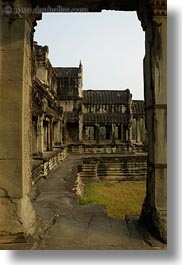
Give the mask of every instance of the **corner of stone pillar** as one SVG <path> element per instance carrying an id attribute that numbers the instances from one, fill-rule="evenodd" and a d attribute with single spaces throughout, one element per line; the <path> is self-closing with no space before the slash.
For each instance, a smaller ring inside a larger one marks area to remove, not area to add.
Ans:
<path id="1" fill-rule="evenodd" d="M 158 238 L 161 242 L 166 243 L 167 243 L 167 211 L 165 210 L 161 210 L 157 209 L 157 210 L 153 207 L 152 207 L 147 203 L 147 199 L 145 199 L 145 201 L 142 207 L 142 211 L 140 217 L 140 223 L 146 227 L 146 228 L 154 237 Z"/>
<path id="2" fill-rule="evenodd" d="M 36 19 L 30 14 L 8 14 L 0 14 L 0 26 L 1 30 L 0 47 L 0 66 L 1 70 L 0 81 L 1 85 L 0 90 L 1 95 L 0 100 L 0 122 L 3 126 L 0 131 L 0 144 L 1 148 L 0 153 L 0 235 L 9 235 L 23 233 L 26 235 L 34 233 L 35 229 L 36 215 L 32 205 L 30 196 L 31 184 L 31 162 L 32 158 L 31 145 L 31 124 L 32 120 L 30 107 L 31 105 L 32 74 L 32 67 L 31 63 L 32 55 L 32 50 L 33 32 Z M 18 5 L 17 1 L 15 4 Z"/>

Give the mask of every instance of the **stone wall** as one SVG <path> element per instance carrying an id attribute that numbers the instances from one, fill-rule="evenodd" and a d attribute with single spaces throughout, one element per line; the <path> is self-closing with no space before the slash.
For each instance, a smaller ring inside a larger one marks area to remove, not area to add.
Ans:
<path id="1" fill-rule="evenodd" d="M 143 154 L 144 155 L 137 156 L 133 156 L 107 157 L 100 157 L 84 158 L 80 173 L 79 174 L 83 181 L 87 180 L 88 181 L 100 181 L 98 180 L 107 181 L 120 181 L 133 180 L 131 181 L 145 180 L 147 175 L 147 156 Z"/>
<path id="2" fill-rule="evenodd" d="M 39 179 L 43 178 L 47 177 L 50 171 L 54 169 L 58 166 L 59 162 L 63 161 L 67 156 L 68 154 L 68 150 L 67 148 L 63 148 L 62 150 L 56 152 L 52 152 L 50 156 L 41 160 L 38 160 L 38 164 L 37 162 L 33 167 L 32 172 L 32 185 L 38 184 L 37 183 L 41 180 Z"/>

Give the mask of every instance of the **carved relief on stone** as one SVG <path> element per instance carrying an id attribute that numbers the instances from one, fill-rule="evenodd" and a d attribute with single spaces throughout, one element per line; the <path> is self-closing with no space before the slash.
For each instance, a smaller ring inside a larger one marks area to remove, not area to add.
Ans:
<path id="1" fill-rule="evenodd" d="M 48 100 L 45 98 L 43 98 L 42 101 L 42 109 L 44 113 L 45 113 L 48 106 Z"/>

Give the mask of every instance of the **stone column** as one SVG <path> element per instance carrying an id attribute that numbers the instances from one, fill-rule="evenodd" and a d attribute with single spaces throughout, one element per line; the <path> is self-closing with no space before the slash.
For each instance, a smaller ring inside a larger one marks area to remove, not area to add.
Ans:
<path id="1" fill-rule="evenodd" d="M 141 136 L 141 140 L 143 144 L 145 141 L 145 122 L 144 118 L 141 118 L 140 123 L 140 127 L 142 131 Z"/>
<path id="2" fill-rule="evenodd" d="M 112 124 L 112 143 L 115 143 L 116 142 L 115 137 L 115 129 L 116 125 L 114 124 Z"/>
<path id="3" fill-rule="evenodd" d="M 145 92 L 146 126 L 148 133 L 148 162 L 147 185 L 147 192 L 141 215 L 141 220 L 148 228 L 153 233 L 164 241 L 167 242 L 167 146 L 167 74 L 166 76 L 167 63 L 167 1 L 158 0 L 160 1 L 149 1 L 151 4 L 151 10 L 148 10 L 149 6 L 145 6 L 145 1 L 141 1 L 140 3 L 138 15 L 141 21 L 146 34 L 146 52 L 144 60 L 144 86 Z"/>
<path id="4" fill-rule="evenodd" d="M 1 10 L 0 15 L 0 88 L 0 122 L 1 126 L 0 131 L 0 234 L 15 234 L 23 232 L 32 233 L 34 229 L 35 214 L 30 201 L 29 195 L 31 187 L 32 153 L 31 147 L 32 143 L 31 129 L 32 119 L 30 105 L 31 107 L 32 71 L 32 51 L 31 47 L 33 25 L 34 21 L 32 15 L 14 14 L 8 15 Z M 2 9 L 2 0 L 1 7 Z"/>
<path id="5" fill-rule="evenodd" d="M 79 117 L 79 142 L 82 142 L 83 140 L 83 117 L 81 114 Z"/>
<path id="6" fill-rule="evenodd" d="M 140 128 L 140 118 L 137 117 L 136 120 L 136 143 L 141 143 L 141 139 Z"/>
<path id="7" fill-rule="evenodd" d="M 129 137 L 129 133 L 128 129 L 126 129 L 124 130 L 125 134 L 125 142 L 128 142 Z"/>
<path id="8" fill-rule="evenodd" d="M 100 130 L 100 126 L 101 125 L 97 124 L 95 126 L 95 131 L 96 143 L 99 143 L 100 142 L 100 138 L 99 134 Z"/>
<path id="9" fill-rule="evenodd" d="M 49 141 L 50 147 L 50 151 L 54 150 L 53 149 L 53 121 L 51 117 L 50 122 L 50 137 Z"/>
<path id="10" fill-rule="evenodd" d="M 120 128 L 121 137 L 120 135 L 121 141 L 122 143 L 124 140 L 124 127 L 123 129 L 124 125 L 122 123 L 121 126 L 121 130 Z"/>
<path id="11" fill-rule="evenodd" d="M 57 123 L 56 134 L 56 143 L 59 144 L 61 143 L 61 122 L 59 119 Z"/>
<path id="12" fill-rule="evenodd" d="M 43 116 L 39 116 L 38 118 L 37 125 L 37 149 L 38 155 L 42 157 L 43 156 L 44 146 L 44 135 L 43 120 Z"/>
<path id="13" fill-rule="evenodd" d="M 108 124 L 106 127 L 106 139 L 109 140 L 110 140 L 110 126 Z"/>
<path id="14" fill-rule="evenodd" d="M 47 151 L 52 151 L 52 147 L 53 137 L 53 124 L 52 119 L 51 117 L 48 121 L 47 130 Z"/>
<path id="15" fill-rule="evenodd" d="M 132 141 L 132 124 L 130 124 L 128 128 L 128 142 L 131 143 Z"/>

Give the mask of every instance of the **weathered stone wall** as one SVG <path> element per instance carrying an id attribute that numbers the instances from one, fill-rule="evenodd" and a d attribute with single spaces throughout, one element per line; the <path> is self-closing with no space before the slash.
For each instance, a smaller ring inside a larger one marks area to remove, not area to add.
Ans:
<path id="1" fill-rule="evenodd" d="M 64 160 L 68 155 L 68 149 L 66 148 L 61 149 L 63 150 L 57 151 L 52 152 L 50 156 L 41 160 L 38 160 L 38 164 L 37 162 L 35 166 L 33 166 L 32 173 L 32 185 L 34 185 L 39 182 L 40 179 L 43 178 L 47 177 L 50 171 L 54 169 L 58 166 L 59 162 L 64 161 Z"/>
<path id="2" fill-rule="evenodd" d="M 132 155 L 109 157 L 105 156 L 88 158 L 84 158 L 83 160 L 83 164 L 81 168 L 81 173 L 80 171 L 79 175 L 83 180 L 92 181 L 97 181 L 101 180 L 106 181 L 120 181 L 133 180 L 131 181 L 145 180 L 147 175 L 147 156 L 143 154 L 139 155 L 141 156 Z"/>
<path id="3" fill-rule="evenodd" d="M 1 30 L 0 41 L 0 122 L 1 126 L 0 131 L 0 208 L 1 215 L 0 220 L 0 233 L 8 234 L 27 231 L 30 233 L 33 231 L 33 225 L 35 220 L 35 216 L 28 196 L 31 186 L 31 137 L 32 133 L 31 124 L 31 89 L 32 77 L 31 62 L 32 33 L 33 17 L 22 14 L 18 15 L 7 15 L 1 12 L 0 17 L 0 26 Z M 23 3 L 29 6 L 29 1 Z M 0 4 L 2 7 L 2 1 Z"/>

